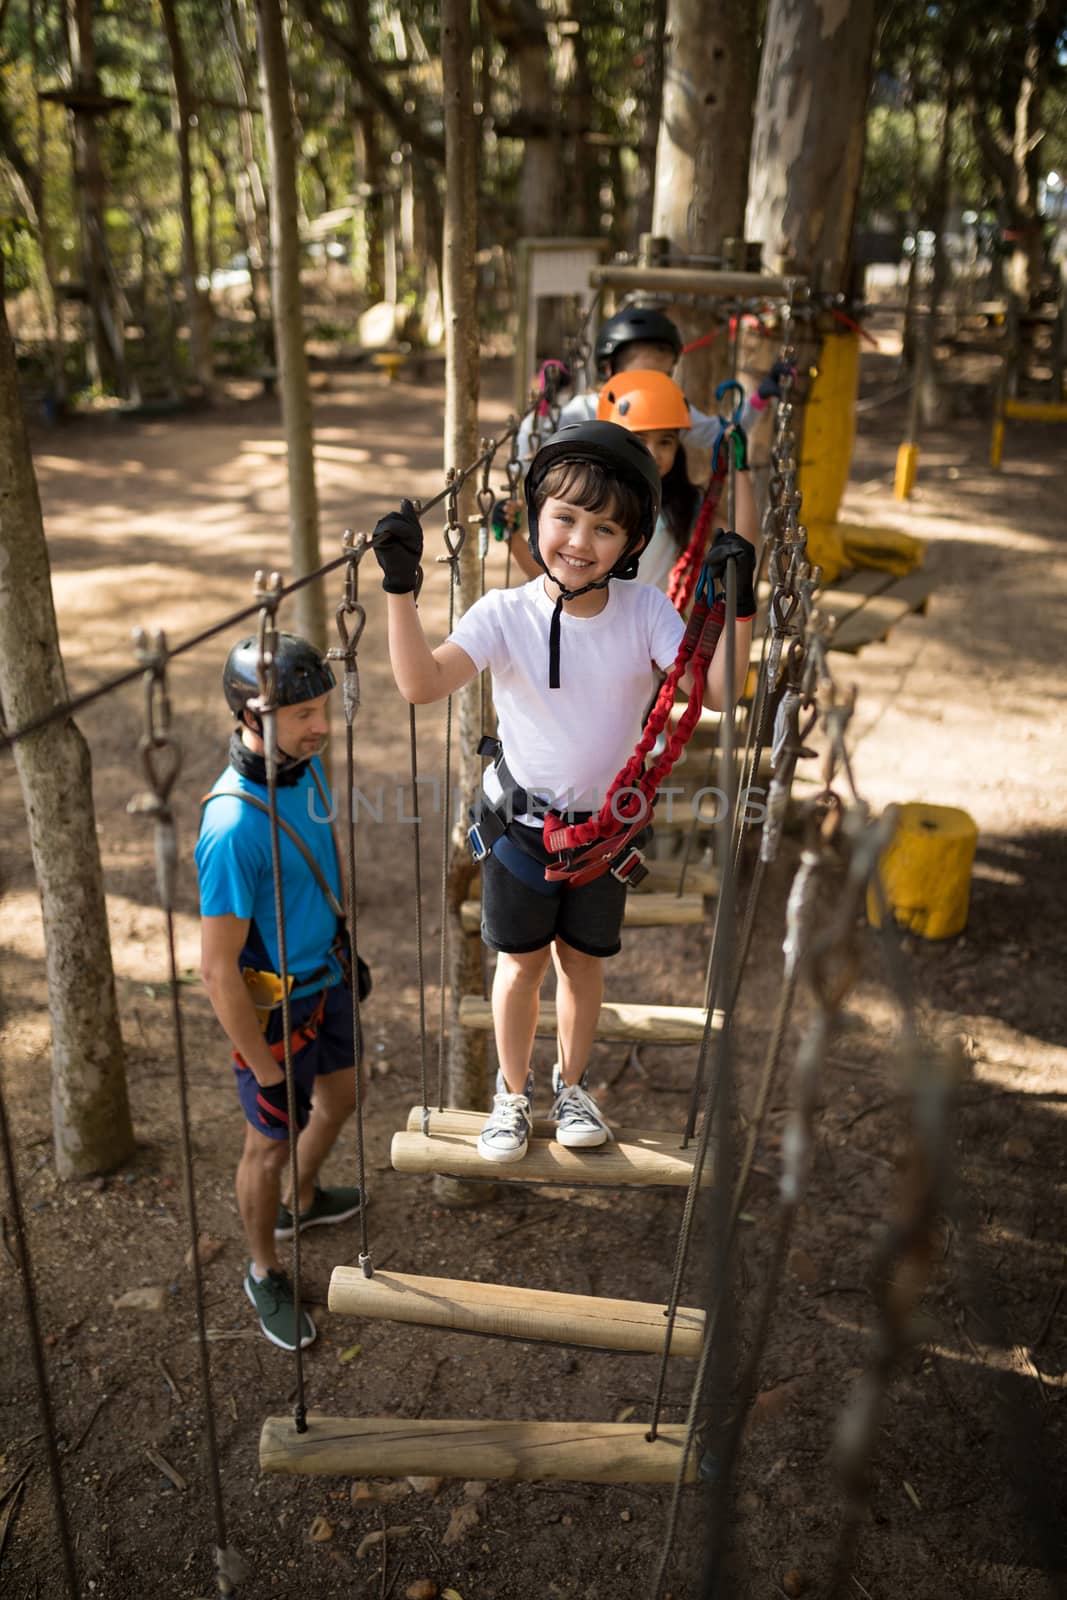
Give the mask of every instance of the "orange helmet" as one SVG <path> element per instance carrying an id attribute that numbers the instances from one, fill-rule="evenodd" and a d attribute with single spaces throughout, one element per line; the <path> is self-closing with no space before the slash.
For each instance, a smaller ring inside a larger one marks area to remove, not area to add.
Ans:
<path id="1" fill-rule="evenodd" d="M 686 429 L 691 426 L 689 406 L 682 390 L 670 376 L 659 371 L 643 370 L 631 370 L 618 373 L 606 382 L 600 392 L 596 419 L 616 423 L 631 431 Z"/>

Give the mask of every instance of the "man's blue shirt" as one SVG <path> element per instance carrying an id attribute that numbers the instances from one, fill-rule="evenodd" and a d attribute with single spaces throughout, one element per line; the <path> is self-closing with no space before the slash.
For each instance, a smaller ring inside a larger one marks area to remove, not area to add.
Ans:
<path id="1" fill-rule="evenodd" d="M 201 916 L 233 915 L 253 923 L 239 965 L 263 967 L 264 949 L 272 971 L 279 971 L 269 817 L 235 795 L 242 790 L 266 804 L 268 790 L 227 766 L 212 788 L 226 796 L 204 805 L 195 857 L 199 877 Z M 279 829 L 288 970 L 298 981 L 330 968 L 325 984 L 320 976 L 312 985 L 294 984 L 293 995 L 315 992 L 341 978 L 340 963 L 329 951 L 337 932 L 337 919 L 308 865 L 294 843 Z M 330 795 L 317 756 L 295 785 L 277 788 L 278 815 L 300 835 L 339 901 L 341 897 L 340 871 L 331 827 L 309 767 L 316 767 L 326 795 Z"/>

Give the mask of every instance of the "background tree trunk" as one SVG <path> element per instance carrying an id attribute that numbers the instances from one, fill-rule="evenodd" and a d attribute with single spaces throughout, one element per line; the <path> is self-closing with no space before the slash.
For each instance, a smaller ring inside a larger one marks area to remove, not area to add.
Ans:
<path id="1" fill-rule="evenodd" d="M 749 0 L 669 0 L 666 26 L 662 111 L 658 137 L 652 233 L 670 240 L 672 256 L 720 256 L 724 239 L 743 235 L 752 131 L 752 104 L 757 72 L 756 17 Z M 728 341 L 720 339 L 714 346 L 684 358 L 679 379 L 697 406 L 708 410 L 715 383 L 724 375 Z M 712 316 L 707 309 L 679 309 L 678 320 L 687 340 L 708 332 Z"/>
<path id="2" fill-rule="evenodd" d="M 237 117 L 242 169 L 237 185 L 237 210 L 246 247 L 251 285 L 252 308 L 257 321 L 268 331 L 266 354 L 268 365 L 275 362 L 268 256 L 269 216 L 267 198 L 256 150 L 254 121 L 251 106 L 251 85 L 253 77 L 245 42 L 248 27 L 245 0 L 230 0 L 223 13 L 237 102 L 240 108 Z"/>
<path id="3" fill-rule="evenodd" d="M 445 466 L 463 467 L 478 455 L 479 364 L 475 258 L 477 229 L 476 166 L 477 130 L 473 113 L 472 46 L 469 0 L 443 0 L 441 36 L 446 152 L 444 235 L 444 285 L 446 353 Z M 448 925 L 452 1011 L 448 1079 L 448 1104 L 479 1109 L 486 1105 L 487 1067 L 485 1036 L 460 1029 L 455 1013 L 461 993 L 481 992 L 481 938 L 463 933 L 459 908 L 469 892 L 474 869 L 466 845 L 463 813 L 457 819 L 450 844 L 448 879 Z M 476 679 L 457 695 L 452 789 L 467 795 L 473 793 L 481 776 L 476 747 L 481 734 L 479 685 Z M 461 556 L 457 611 L 460 615 L 478 596 L 479 567 L 476 538 L 467 535 Z M 434 1188 L 453 1205 L 483 1201 L 484 1185 L 467 1185 L 439 1177 Z M 467 516 L 475 511 L 475 481 L 469 481 L 459 496 L 459 523 L 468 530 Z"/>
<path id="4" fill-rule="evenodd" d="M 836 292 L 846 287 L 852 229 L 863 162 L 866 109 L 874 34 L 874 0 L 771 0 L 765 28 L 750 165 L 746 236 L 764 242 L 764 263 L 774 270 L 791 261 L 823 291 Z"/>
<path id="5" fill-rule="evenodd" d="M 295 146 L 287 55 L 279 0 L 256 0 L 261 90 L 265 110 L 270 168 L 271 218 L 270 250 L 274 329 L 279 371 L 279 386 L 288 458 L 290 546 L 294 577 L 302 576 L 320 566 L 318 515 L 313 446 L 313 422 L 303 324 Z M 320 584 L 302 589 L 295 598 L 295 630 L 321 648 L 326 646 L 325 608 Z"/>
<path id="6" fill-rule="evenodd" d="M 519 79 L 520 109 L 515 121 L 525 143 L 520 183 L 518 232 L 525 237 L 551 236 L 558 231 L 559 208 L 557 204 L 559 144 L 548 36 L 544 17 L 536 0 L 486 0 L 486 9 L 496 35 L 514 61 Z"/>
<path id="7" fill-rule="evenodd" d="M 653 231 L 653 211 L 655 199 L 655 173 L 657 145 L 662 116 L 666 45 L 665 39 L 667 10 L 667 0 L 653 0 L 653 14 L 646 27 L 648 65 L 644 95 L 644 112 L 643 129 L 639 151 L 635 203 L 635 232 L 636 236 Z M 616 191 L 616 206 L 622 203 L 622 195 Z"/>
<path id="8" fill-rule="evenodd" d="M 200 275 L 193 203 L 193 169 L 191 149 L 191 126 L 195 108 L 190 89 L 186 58 L 174 0 L 159 0 L 170 59 L 175 95 L 175 130 L 179 159 L 183 275 L 190 342 L 190 354 L 194 378 L 206 397 L 210 396 L 214 376 L 211 343 L 211 316 L 210 299 L 199 288 Z"/>
<path id="9" fill-rule="evenodd" d="M 52 1038 L 52 1106 L 57 1173 L 65 1179 L 108 1170 L 128 1159 L 134 1149 L 91 785 L 89 746 L 69 718 L 16 745 L 15 758 L 26 809 L 34 868 L 42 906 Z M 52 597 L 49 562 L 30 447 L 20 405 L 13 347 L 3 309 L 3 259 L 0 255 L 0 698 L 8 728 L 20 727 L 68 697 Z"/>
<path id="10" fill-rule="evenodd" d="M 105 187 L 95 116 L 91 111 L 75 108 L 72 112 L 75 187 L 81 215 L 83 265 L 88 301 L 90 329 L 89 356 L 91 377 L 101 386 L 121 395 L 128 392 L 121 309 L 112 291 L 117 280 L 109 257 L 104 226 Z M 89 95 L 101 94 L 96 66 L 92 27 L 92 0 L 65 0 L 73 90 Z"/>

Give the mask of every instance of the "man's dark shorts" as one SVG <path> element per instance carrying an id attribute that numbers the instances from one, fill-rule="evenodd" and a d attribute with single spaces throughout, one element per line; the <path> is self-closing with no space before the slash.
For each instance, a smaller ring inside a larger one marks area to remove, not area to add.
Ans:
<path id="1" fill-rule="evenodd" d="M 597 957 L 611 957 L 621 949 L 621 933 L 627 887 L 608 872 L 578 889 L 563 883 L 544 883 L 543 889 L 534 888 L 506 866 L 495 851 L 481 862 L 482 904 L 481 937 L 490 950 L 520 955 L 544 948 L 557 937 L 584 954 Z M 550 859 L 541 842 L 541 831 L 514 823 L 503 845 L 509 853 L 520 849 L 543 865 Z M 517 867 L 524 864 L 511 856 Z"/>
<path id="2" fill-rule="evenodd" d="M 310 1099 L 316 1078 L 346 1069 L 353 1070 L 355 1055 L 352 1021 L 352 996 L 345 983 L 337 983 L 326 990 L 324 1011 L 316 1036 L 293 1056 L 294 1078 Z M 257 1102 L 257 1082 L 251 1070 L 234 1061 L 239 1096 L 246 1119 L 256 1131 L 271 1139 L 282 1140 L 288 1137 L 287 1130 L 264 1121 Z M 292 1001 L 290 1009 L 291 1027 L 294 1031 L 313 1014 L 319 1002 L 319 993 Z M 271 1014 L 265 1036 L 269 1045 L 282 1038 L 281 1007 Z M 301 1129 L 307 1124 L 307 1115 L 298 1109 L 298 1125 Z"/>

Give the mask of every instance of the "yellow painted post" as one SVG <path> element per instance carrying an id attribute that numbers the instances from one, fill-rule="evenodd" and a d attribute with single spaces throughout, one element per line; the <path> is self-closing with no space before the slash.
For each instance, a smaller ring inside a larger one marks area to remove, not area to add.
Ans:
<path id="1" fill-rule="evenodd" d="M 898 448 L 894 487 L 894 497 L 898 500 L 905 500 L 909 498 L 915 485 L 919 456 L 919 448 L 915 443 L 905 442 Z"/>
<path id="2" fill-rule="evenodd" d="M 886 903 L 896 921 L 928 940 L 950 937 L 962 932 L 967 920 L 970 881 L 977 840 L 977 824 L 963 809 L 912 802 L 900 806 L 897 828 L 880 861 L 879 873 Z M 878 899 L 873 889 L 868 891 L 867 904 L 868 921 L 880 927 Z"/>
<path id="3" fill-rule="evenodd" d="M 1001 468 L 1005 427 L 1003 418 L 999 416 L 994 419 L 990 445 L 989 463 L 991 470 L 997 471 Z"/>
<path id="4" fill-rule="evenodd" d="M 825 333 L 804 411 L 798 482 L 803 498 L 802 519 L 810 531 L 813 524 L 835 523 L 848 480 L 855 434 L 855 416 L 859 371 L 859 333 L 843 329 Z"/>

